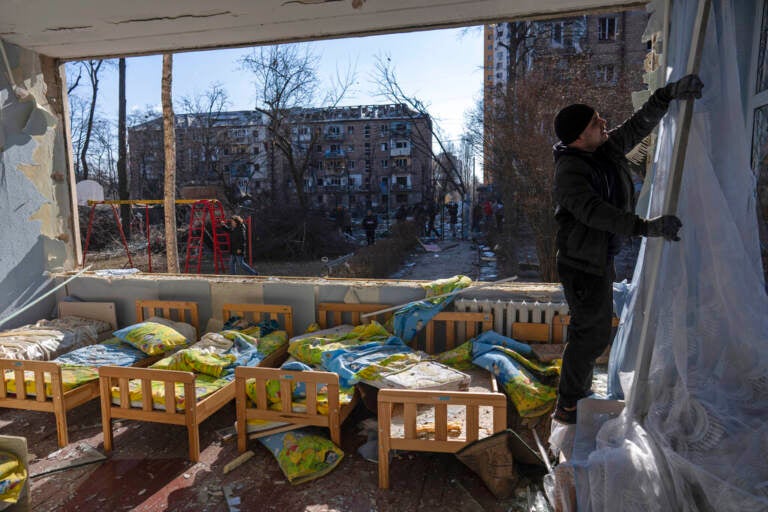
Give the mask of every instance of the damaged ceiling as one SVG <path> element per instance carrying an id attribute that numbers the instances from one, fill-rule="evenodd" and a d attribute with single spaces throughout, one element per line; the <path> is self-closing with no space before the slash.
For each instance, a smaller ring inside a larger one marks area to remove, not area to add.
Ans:
<path id="1" fill-rule="evenodd" d="M 0 21 L 0 38 L 51 57 L 66 59 L 144 54 L 291 41 L 463 25 L 516 18 L 549 17 L 596 9 L 634 7 L 646 3 L 626 0 L 305 0 L 220 0 L 216 2 L 205 0 L 3 0 Z"/>

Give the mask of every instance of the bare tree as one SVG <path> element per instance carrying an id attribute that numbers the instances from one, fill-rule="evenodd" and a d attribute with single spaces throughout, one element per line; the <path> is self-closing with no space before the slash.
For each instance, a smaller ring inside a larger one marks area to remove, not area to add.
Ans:
<path id="1" fill-rule="evenodd" d="M 81 149 L 80 158 L 83 179 L 89 179 L 89 170 L 87 154 L 91 139 L 98 93 L 99 83 L 99 74 L 105 61 L 103 60 L 88 60 L 81 63 L 89 80 L 91 88 L 91 98 L 90 105 L 85 132 Z"/>
<path id="2" fill-rule="evenodd" d="M 164 209 L 167 270 L 170 273 L 179 273 L 177 238 L 177 230 L 175 210 L 176 190 L 175 192 L 176 172 L 175 118 L 172 103 L 172 84 L 173 54 L 163 54 L 162 81 L 163 130 L 164 138 L 165 168 L 164 191 Z"/>
<path id="3" fill-rule="evenodd" d="M 133 111 L 128 117 L 127 123 L 130 128 L 129 134 L 130 156 L 129 162 L 130 182 L 130 195 L 136 199 L 157 199 L 162 198 L 162 177 L 164 173 L 164 153 L 162 132 L 163 126 L 162 119 L 158 117 L 158 113 L 153 106 L 147 106 L 141 111 Z"/>
<path id="4" fill-rule="evenodd" d="M 396 75 L 394 65 L 389 56 L 377 56 L 374 83 L 377 88 L 376 94 L 389 102 L 408 106 L 404 111 L 414 119 L 428 115 L 432 122 L 424 126 L 414 122 L 415 131 L 412 140 L 414 146 L 430 155 L 437 168 L 443 173 L 454 189 L 458 191 L 463 198 L 466 194 L 467 188 L 461 172 L 456 166 L 456 160 L 449 158 L 439 158 L 439 154 L 449 154 L 451 150 L 447 146 L 438 124 L 429 114 L 428 105 L 416 97 L 408 94 L 401 88 Z M 437 145 L 440 151 L 433 150 L 433 140 Z"/>
<path id="5" fill-rule="evenodd" d="M 118 193 L 119 199 L 124 201 L 130 198 L 128 187 L 128 180 L 126 163 L 127 149 L 126 144 L 127 140 L 126 135 L 126 63 L 125 58 L 120 58 L 118 65 L 119 70 L 118 119 L 118 158 L 117 165 Z M 131 227 L 130 216 L 131 206 L 124 203 L 121 207 L 121 219 L 128 238 L 131 238 Z"/>
<path id="6" fill-rule="evenodd" d="M 178 182 L 185 183 L 196 180 L 207 181 L 213 177 L 224 190 L 227 202 L 232 206 L 236 203 L 237 194 L 230 178 L 230 166 L 236 163 L 240 155 L 230 153 L 228 149 L 233 141 L 229 134 L 229 129 L 235 128 L 229 123 L 223 123 L 223 115 L 230 103 L 227 92 L 220 83 L 212 83 L 207 90 L 201 93 L 183 97 L 180 102 L 180 109 L 185 115 L 184 137 L 180 142 L 179 154 L 185 156 L 178 169 Z"/>
<path id="7" fill-rule="evenodd" d="M 588 54 L 566 56 L 558 55 L 538 59 L 535 67 L 518 77 L 514 89 L 497 91 L 491 115 L 484 111 L 481 104 L 476 110 L 474 133 L 480 133 L 477 125 L 484 121 L 483 137 L 475 142 L 485 147 L 485 164 L 493 170 L 493 178 L 503 200 L 506 218 L 512 218 L 518 212 L 532 230 L 536 245 L 542 280 L 557 281 L 555 259 L 555 235 L 557 227 L 554 218 L 552 145 L 556 142 L 551 126 L 554 113 L 567 104 L 581 102 L 599 106 L 601 114 L 613 121 L 622 120 L 631 113 L 630 91 L 626 80 L 621 77 L 603 82 L 596 81 L 594 69 Z M 520 233 L 520 225 L 505 221 L 502 248 L 507 259 L 516 259 L 515 251 Z M 572 84 L 581 84 L 575 89 Z"/>
<path id="8" fill-rule="evenodd" d="M 310 130 L 310 140 L 305 140 L 295 137 L 292 129 L 306 123 L 308 113 L 303 109 L 321 106 L 331 108 L 336 107 L 348 91 L 354 79 L 354 73 L 350 68 L 344 73 L 337 73 L 329 90 L 321 91 L 318 73 L 319 57 L 313 53 L 311 46 L 304 44 L 291 44 L 258 48 L 241 60 L 243 68 L 253 73 L 257 94 L 255 110 L 265 115 L 268 120 L 270 181 L 270 191 L 273 206 L 288 201 L 286 184 L 289 180 L 293 185 L 299 205 L 304 212 L 308 209 L 310 202 L 305 189 L 304 182 L 309 173 L 312 161 L 311 150 L 320 135 L 316 130 Z M 284 172 L 278 172 L 278 156 Z"/>

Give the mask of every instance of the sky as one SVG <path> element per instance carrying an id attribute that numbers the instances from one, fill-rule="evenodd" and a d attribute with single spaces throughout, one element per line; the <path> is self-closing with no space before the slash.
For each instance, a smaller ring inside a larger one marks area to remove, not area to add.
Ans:
<path id="1" fill-rule="evenodd" d="M 352 66 L 356 71 L 355 90 L 342 101 L 341 105 L 357 105 L 385 103 L 385 99 L 375 96 L 375 87 L 372 82 L 376 57 L 383 56 L 391 59 L 400 86 L 408 95 L 417 97 L 428 105 L 430 113 L 444 134 L 444 138 L 457 143 L 463 130 L 465 112 L 470 109 L 481 95 L 483 75 L 482 70 L 483 49 L 482 27 L 436 30 L 311 42 L 314 53 L 320 56 L 319 76 L 327 82 L 336 72 Z M 221 82 L 231 101 L 228 110 L 245 110 L 254 108 L 255 98 L 252 75 L 240 68 L 240 58 L 252 52 L 250 48 L 232 49 L 174 54 L 173 95 L 175 99 L 204 93 L 212 83 Z M 126 94 L 128 111 L 143 110 L 149 105 L 159 111 L 162 57 L 157 56 L 127 58 Z M 116 64 L 105 72 L 100 83 L 98 111 L 111 119 L 117 119 L 118 89 Z M 89 94 L 87 80 L 81 80 L 80 93 Z"/>

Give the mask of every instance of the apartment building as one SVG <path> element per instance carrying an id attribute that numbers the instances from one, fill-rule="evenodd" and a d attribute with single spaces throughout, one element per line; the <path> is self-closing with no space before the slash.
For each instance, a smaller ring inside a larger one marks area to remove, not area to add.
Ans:
<path id="1" fill-rule="evenodd" d="M 587 87 L 604 87 L 613 85 L 622 80 L 631 91 L 645 89 L 643 82 L 643 62 L 650 47 L 641 40 L 649 17 L 644 9 L 588 15 L 535 22 L 505 22 L 484 26 L 484 101 L 486 118 L 492 112 L 495 95 L 517 77 L 522 76 L 542 61 L 560 58 L 564 68 L 568 57 L 578 55 L 587 57 L 593 74 L 592 82 L 583 85 Z M 492 169 L 484 169 L 484 181 L 489 184 L 492 180 Z"/>
<path id="2" fill-rule="evenodd" d="M 329 208 L 341 205 L 359 213 L 368 208 L 383 212 L 397 208 L 401 204 L 412 205 L 420 202 L 432 183 L 431 156 L 432 132 L 431 119 L 403 105 L 389 104 L 339 107 L 322 109 L 307 109 L 293 117 L 293 138 L 297 143 L 309 146 L 310 158 L 309 172 L 304 176 L 304 187 L 313 199 L 315 206 Z"/>
<path id="3" fill-rule="evenodd" d="M 359 213 L 370 207 L 382 212 L 399 206 L 419 203 L 432 185 L 431 147 L 432 129 L 430 118 L 400 104 L 294 109 L 282 115 L 291 154 L 290 159 L 272 143 L 268 117 L 252 111 L 222 112 L 214 116 L 199 114 L 183 114 L 176 117 L 177 163 L 177 183 L 180 188 L 209 185 L 229 188 L 229 193 L 253 197 L 279 188 L 288 200 L 296 194 L 296 186 L 290 178 L 290 172 L 301 172 L 303 191 L 310 207 L 333 208 L 341 204 Z M 162 191 L 163 167 L 162 119 L 157 118 L 129 129 L 129 164 L 132 198 L 159 197 Z"/>

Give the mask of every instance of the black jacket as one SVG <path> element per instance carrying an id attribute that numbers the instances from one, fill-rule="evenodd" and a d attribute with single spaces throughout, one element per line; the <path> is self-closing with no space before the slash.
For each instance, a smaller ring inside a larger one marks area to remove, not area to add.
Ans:
<path id="1" fill-rule="evenodd" d="M 666 112 L 671 99 L 662 88 L 654 93 L 646 104 L 620 126 L 610 131 L 608 140 L 594 152 L 590 153 L 558 144 L 554 147 L 555 167 L 554 194 L 556 205 L 555 218 L 559 226 L 556 241 L 558 262 L 592 274 L 601 275 L 605 273 L 609 258 L 618 253 L 623 237 L 639 234 L 643 222 L 634 212 L 635 200 L 629 165 L 625 155 L 653 130 Z"/>
<path id="2" fill-rule="evenodd" d="M 370 232 L 374 232 L 378 225 L 378 221 L 376 215 L 366 215 L 362 221 L 362 225 L 365 231 Z"/>
<path id="3" fill-rule="evenodd" d="M 223 227 L 229 232 L 230 242 L 230 252 L 233 254 L 243 255 L 245 251 L 247 238 L 246 227 L 245 223 L 236 223 L 236 225 L 232 228 L 226 225 Z"/>

